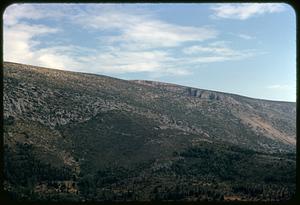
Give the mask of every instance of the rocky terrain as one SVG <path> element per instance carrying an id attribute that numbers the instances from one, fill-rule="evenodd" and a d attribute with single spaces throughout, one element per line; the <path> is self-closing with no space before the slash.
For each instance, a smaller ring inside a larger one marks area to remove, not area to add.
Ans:
<path id="1" fill-rule="evenodd" d="M 294 198 L 296 183 L 296 104 L 291 102 L 281 102 L 255 99 L 242 96 L 159 82 L 135 80 L 128 81 L 95 74 L 78 73 L 5 62 L 3 66 L 4 80 L 3 98 L 4 108 L 4 189 L 11 199 L 63 201 L 125 201 L 174 200 L 192 201 L 203 200 L 254 200 L 278 201 Z"/>

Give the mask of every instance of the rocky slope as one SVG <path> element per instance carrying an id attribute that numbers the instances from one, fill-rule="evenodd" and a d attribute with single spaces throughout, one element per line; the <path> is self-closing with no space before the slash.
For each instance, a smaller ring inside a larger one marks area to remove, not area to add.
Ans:
<path id="1" fill-rule="evenodd" d="M 291 102 L 279 102 L 255 99 L 236 95 L 152 81 L 127 81 L 105 76 L 56 70 L 20 64 L 5 62 L 3 67 L 4 75 L 4 153 L 5 189 L 12 198 L 38 200 L 154 200 L 219 200 L 236 198 L 242 200 L 285 200 L 291 198 L 295 190 L 296 104 Z M 24 172 L 20 175 L 19 167 L 23 167 Z"/>

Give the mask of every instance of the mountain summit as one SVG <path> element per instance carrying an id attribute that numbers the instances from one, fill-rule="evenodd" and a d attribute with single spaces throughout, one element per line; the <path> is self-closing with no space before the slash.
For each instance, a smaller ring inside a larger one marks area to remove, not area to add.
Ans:
<path id="1" fill-rule="evenodd" d="M 3 68 L 4 91 L 3 95 L 4 109 L 4 188 L 12 199 L 84 201 L 88 200 L 103 201 L 107 200 L 118 201 L 183 200 L 187 201 L 202 200 L 286 200 L 292 198 L 295 193 L 296 181 L 296 104 L 291 102 L 283 102 L 255 99 L 237 95 L 159 82 L 138 80 L 129 81 L 98 75 L 65 71 L 7 62 L 5 62 Z"/>

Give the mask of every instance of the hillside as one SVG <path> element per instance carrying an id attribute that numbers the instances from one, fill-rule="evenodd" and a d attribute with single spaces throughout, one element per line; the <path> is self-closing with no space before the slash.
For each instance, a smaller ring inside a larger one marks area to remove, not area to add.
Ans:
<path id="1" fill-rule="evenodd" d="M 233 199 L 244 200 L 288 200 L 295 194 L 296 165 L 295 161 L 296 141 L 296 104 L 291 102 L 280 102 L 254 99 L 232 94 L 223 93 L 152 81 L 129 81 L 98 75 L 71 72 L 6 62 L 3 67 L 4 78 L 4 171 L 5 177 L 4 188 L 13 199 L 44 200 L 72 200 L 76 201 L 91 200 L 139 200 L 229 200 Z"/>

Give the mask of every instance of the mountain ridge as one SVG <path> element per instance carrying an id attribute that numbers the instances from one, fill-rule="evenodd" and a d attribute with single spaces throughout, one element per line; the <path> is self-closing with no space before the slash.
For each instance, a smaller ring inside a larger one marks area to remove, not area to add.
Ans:
<path id="1" fill-rule="evenodd" d="M 285 200 L 293 196 L 294 190 L 296 139 L 296 103 L 275 102 L 253 99 L 233 94 L 229 94 L 176 85 L 156 83 L 150 86 L 135 82 L 94 74 L 89 74 L 43 68 L 28 65 L 5 62 L 3 67 L 4 93 L 4 154 L 5 188 L 13 198 L 37 200 L 93 200 L 100 201 L 111 200 L 115 201 L 128 199 L 132 201 L 155 200 L 223 200 L 233 195 L 241 199 L 254 200 Z"/>
<path id="2" fill-rule="evenodd" d="M 129 80 L 140 84 L 152 86 L 157 85 L 164 85 L 169 86 L 167 85 L 174 86 L 183 87 L 188 88 L 201 90 L 205 90 L 210 92 L 214 92 L 222 94 L 232 95 L 234 96 L 246 98 L 256 100 L 267 101 L 271 102 L 288 103 L 292 103 L 296 104 L 296 102 L 292 101 L 277 100 L 260 98 L 251 97 L 244 95 L 233 93 L 216 90 L 214 90 L 203 88 L 194 87 L 180 84 L 165 82 L 150 80 L 138 80 L 134 79 L 136 80 Z M 155 85 L 150 85 L 153 84 Z"/>
<path id="3" fill-rule="evenodd" d="M 38 66 L 29 64 L 17 63 L 16 62 L 4 61 L 3 64 L 5 64 L 9 63 L 14 64 L 25 65 L 38 68 L 41 69 L 49 69 L 66 72 L 76 73 L 80 74 L 104 77 L 120 80 L 125 81 L 132 82 L 145 85 L 149 85 L 152 83 L 151 82 L 155 84 L 155 83 L 163 85 L 163 84 L 168 85 L 183 87 L 195 89 L 204 90 L 217 93 L 238 96 L 251 99 L 258 100 L 274 102 L 287 103 L 296 103 L 297 102 L 291 101 L 277 100 L 260 98 L 252 97 L 235 93 L 226 92 L 217 90 L 213 90 L 209 89 L 201 88 L 190 86 L 173 83 L 157 81 L 153 80 L 146 80 L 138 79 L 128 80 L 120 78 L 114 77 L 108 75 L 93 73 L 79 71 L 67 70 L 42 66 Z"/>

